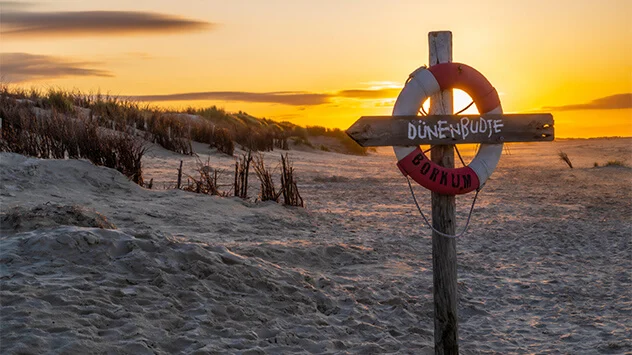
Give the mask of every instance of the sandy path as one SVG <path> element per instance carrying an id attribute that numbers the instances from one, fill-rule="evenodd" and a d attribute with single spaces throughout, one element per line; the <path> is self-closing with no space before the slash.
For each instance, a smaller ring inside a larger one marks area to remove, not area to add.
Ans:
<path id="1" fill-rule="evenodd" d="M 1 242 L 2 353 L 41 352 L 214 353 L 432 353 L 432 280 L 430 238 L 413 205 L 405 183 L 387 154 L 362 158 L 343 155 L 292 151 L 306 210 L 188 193 L 181 191 L 145 190 L 130 183 L 118 173 L 79 161 L 41 161 L 8 154 L 1 155 L 3 229 Z M 480 197 L 470 232 L 458 243 L 461 353 L 626 353 L 631 351 L 632 168 L 592 168 L 593 163 L 616 159 L 632 162 L 631 140 L 587 140 L 535 145 L 513 145 Z M 193 169 L 195 159 L 153 148 L 145 162 L 146 179 L 154 177 L 156 186 L 172 184 L 179 159 L 185 160 L 185 169 Z M 211 155 L 212 163 L 230 170 L 235 158 Z M 555 156 L 560 149 L 568 153 L 577 168 L 571 170 Z M 458 199 L 459 217 L 464 217 L 472 195 Z M 264 155 L 274 167 L 279 152 Z M 428 205 L 428 194 L 418 188 L 418 197 Z M 196 146 L 205 161 L 205 146 Z M 108 223 L 118 229 L 98 229 Z M 25 210 L 10 214 L 17 205 Z M 251 191 L 257 191 L 254 175 Z"/>

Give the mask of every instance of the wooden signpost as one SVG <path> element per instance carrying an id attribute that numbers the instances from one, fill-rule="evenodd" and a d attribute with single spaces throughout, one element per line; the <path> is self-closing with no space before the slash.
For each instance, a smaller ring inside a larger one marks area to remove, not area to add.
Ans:
<path id="1" fill-rule="evenodd" d="M 552 141 L 554 137 L 554 122 L 551 114 L 495 114 L 473 115 L 453 115 L 452 90 L 444 90 L 430 98 L 429 116 L 374 116 L 362 117 L 345 132 L 361 146 L 416 146 L 426 144 L 432 145 L 431 160 L 443 168 L 454 168 L 454 144 L 471 143 L 496 144 L 494 143 Z M 435 354 L 458 354 L 458 343 L 456 238 L 448 238 L 440 234 L 454 236 L 456 228 L 455 207 L 455 195 L 445 195 L 432 191 L 432 214 L 433 278 Z M 429 32 L 429 58 L 430 66 L 452 62 L 452 33 L 448 31 Z"/>
<path id="2" fill-rule="evenodd" d="M 552 141 L 554 137 L 553 116 L 544 112 L 543 114 L 519 114 L 455 115 L 409 116 L 363 116 L 346 131 L 349 136 L 362 146 L 433 145 L 473 143 L 492 143 Z"/>

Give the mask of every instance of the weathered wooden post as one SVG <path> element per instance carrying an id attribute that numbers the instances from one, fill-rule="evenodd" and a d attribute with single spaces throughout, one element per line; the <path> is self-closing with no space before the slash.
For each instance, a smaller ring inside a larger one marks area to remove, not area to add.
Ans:
<path id="1" fill-rule="evenodd" d="M 433 231 L 432 239 L 433 281 L 435 354 L 458 354 L 457 279 L 456 238 L 446 238 Z M 432 191 L 432 219 L 433 227 L 438 231 L 450 235 L 455 235 L 455 212 L 456 208 L 454 195 L 444 195 Z M 441 31 L 437 32 L 430 32 L 428 36 L 430 66 L 441 63 L 452 62 L 452 33 L 448 31 Z M 453 95 L 452 90 L 445 90 L 431 97 L 429 115 L 449 115 L 453 113 Z M 431 152 L 431 160 L 441 166 L 448 168 L 454 168 L 454 145 L 433 145 Z"/>
<path id="2" fill-rule="evenodd" d="M 183 162 L 181 159 L 180 164 L 178 169 L 177 184 L 177 189 L 180 189 L 181 187 L 182 169 Z"/>

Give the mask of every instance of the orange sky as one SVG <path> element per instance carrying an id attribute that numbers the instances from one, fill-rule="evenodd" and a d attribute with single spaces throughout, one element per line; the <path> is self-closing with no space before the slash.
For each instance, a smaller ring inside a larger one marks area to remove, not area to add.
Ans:
<path id="1" fill-rule="evenodd" d="M 298 124 L 346 128 L 361 115 L 390 115 L 394 99 L 409 73 L 428 61 L 427 33 L 436 30 L 452 30 L 454 38 L 454 60 L 471 65 L 483 73 L 499 91 L 506 112 L 551 111 L 555 116 L 557 137 L 632 136 L 632 0 L 589 0 L 375 1 L 284 0 L 268 1 L 79 1 L 38 1 L 33 3 L 0 1 L 0 76 L 4 82 L 22 86 L 54 87 L 127 96 L 155 96 L 179 100 L 153 102 L 157 105 L 175 107 L 219 105 L 230 111 L 244 110 L 256 116 L 289 121 Z M 455 95 L 456 109 L 469 104 L 467 95 Z"/>

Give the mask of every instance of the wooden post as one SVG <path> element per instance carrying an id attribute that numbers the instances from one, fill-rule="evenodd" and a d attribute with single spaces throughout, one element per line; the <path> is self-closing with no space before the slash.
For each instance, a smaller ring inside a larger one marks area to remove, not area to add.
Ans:
<path id="1" fill-rule="evenodd" d="M 177 189 L 180 189 L 181 187 L 182 169 L 183 162 L 181 159 L 180 164 L 180 165 L 178 169 L 177 185 Z"/>
<path id="2" fill-rule="evenodd" d="M 445 237 L 433 232 L 432 238 L 433 252 L 433 278 L 435 354 L 458 354 L 457 279 L 456 239 Z M 455 235 L 455 195 L 443 195 L 432 192 L 432 222 L 435 229 L 443 233 L 451 235 Z M 452 33 L 449 31 L 429 32 L 429 65 L 431 66 L 439 63 L 452 62 Z M 452 90 L 447 90 L 431 97 L 430 114 L 453 114 L 453 99 Z M 431 154 L 431 161 L 448 168 L 454 168 L 454 145 L 437 145 L 432 147 Z"/>

